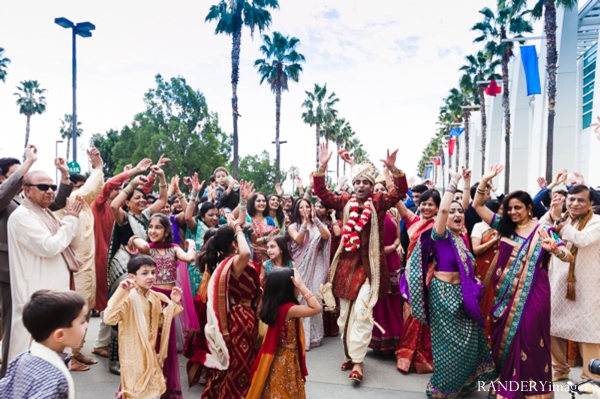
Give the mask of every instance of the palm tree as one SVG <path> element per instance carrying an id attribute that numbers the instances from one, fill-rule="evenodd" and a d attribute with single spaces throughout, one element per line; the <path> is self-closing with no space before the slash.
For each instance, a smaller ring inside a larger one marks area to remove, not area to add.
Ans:
<path id="1" fill-rule="evenodd" d="M 482 161 L 482 174 L 485 170 L 485 163 L 487 122 L 486 115 L 485 106 L 484 85 L 476 82 L 487 80 L 496 79 L 501 79 L 500 75 L 494 72 L 496 68 L 500 63 L 500 60 L 491 60 L 489 56 L 479 50 L 476 55 L 468 55 L 466 58 L 467 64 L 461 67 L 460 70 L 462 70 L 473 77 L 472 83 L 478 84 L 478 92 L 479 102 L 482 120 L 482 139 L 481 143 Z"/>
<path id="2" fill-rule="evenodd" d="M 28 81 L 21 81 L 21 86 L 17 86 L 18 92 L 13 93 L 18 96 L 16 103 L 19 107 L 19 113 L 26 115 L 26 127 L 25 148 L 28 145 L 30 133 L 30 119 L 33 114 L 42 114 L 46 109 L 46 100 L 43 94 L 46 90 L 41 88 L 37 80 L 32 80 Z"/>
<path id="3" fill-rule="evenodd" d="M 7 67 L 10 62 L 11 62 L 9 58 L 4 57 L 4 48 L 0 47 L 0 81 L 5 82 L 5 80 L 7 73 Z"/>
<path id="4" fill-rule="evenodd" d="M 328 97 L 326 83 L 322 87 L 315 83 L 313 92 L 306 91 L 307 98 L 301 106 L 307 110 L 301 114 L 303 121 L 311 126 L 316 125 L 316 163 L 318 168 L 319 164 L 318 157 L 318 153 L 321 131 L 321 126 L 329 121 L 333 120 L 338 112 L 333 107 L 339 100 L 333 91 Z"/>
<path id="5" fill-rule="evenodd" d="M 281 93 L 288 90 L 288 79 L 298 82 L 300 73 L 303 70 L 300 63 L 305 61 L 305 57 L 296 51 L 296 47 L 299 43 L 299 39 L 294 37 L 284 36 L 279 32 L 273 32 L 272 38 L 267 35 L 262 36 L 265 44 L 260 47 L 260 51 L 264 54 L 265 59 L 256 59 L 255 64 L 261 77 L 261 84 L 266 80 L 270 83 L 271 89 L 275 94 L 276 98 L 276 136 L 275 140 L 276 148 L 276 183 L 280 183 L 280 125 Z"/>
<path id="6" fill-rule="evenodd" d="M 465 124 L 465 131 L 467 130 L 465 120 L 468 121 L 469 113 L 468 109 L 461 108 L 466 105 L 467 100 L 465 94 L 458 89 L 454 88 L 450 90 L 449 96 L 445 100 L 446 106 L 450 115 L 452 115 L 452 125 Z M 459 170 L 460 156 L 460 151 L 459 142 L 457 138 L 455 145 L 455 167 L 457 171 Z"/>
<path id="7" fill-rule="evenodd" d="M 501 65 L 503 84 L 503 92 L 502 103 L 504 111 L 505 141 L 505 192 L 509 192 L 510 172 L 510 105 L 508 75 L 508 66 L 510 59 L 514 56 L 513 49 L 513 42 L 502 43 L 502 40 L 507 38 L 507 33 L 510 33 L 512 37 L 521 37 L 523 33 L 531 33 L 533 30 L 531 23 L 523 17 L 530 11 L 520 12 L 516 12 L 514 8 L 509 6 L 504 6 L 503 2 L 501 2 L 496 16 L 491 9 L 486 7 L 479 11 L 484 17 L 483 21 L 476 24 L 472 27 L 472 30 L 481 32 L 481 36 L 477 37 L 473 42 L 482 42 L 487 40 L 485 47 L 488 56 L 501 59 Z"/>
<path id="8" fill-rule="evenodd" d="M 335 140 L 338 153 L 337 157 L 337 161 L 336 172 L 338 178 L 339 176 L 339 171 L 340 157 L 339 152 L 341 148 L 345 146 L 348 141 L 352 139 L 355 134 L 349 122 L 347 122 L 343 119 L 339 130 L 336 135 L 334 139 Z"/>
<path id="9" fill-rule="evenodd" d="M 232 70 L 231 76 L 232 90 L 233 139 L 233 162 L 232 175 L 236 180 L 238 177 L 238 165 L 239 161 L 238 150 L 239 145 L 238 140 L 238 131 L 237 120 L 239 116 L 238 107 L 237 87 L 239 80 L 239 65 L 242 29 L 245 26 L 249 27 L 252 34 L 257 27 L 260 33 L 271 25 L 271 15 L 267 8 L 275 9 L 279 7 L 278 0 L 257 0 L 251 2 L 247 0 L 222 0 L 216 5 L 211 6 L 209 12 L 204 21 L 217 21 L 217 25 L 215 29 L 215 34 L 224 34 L 232 36 L 232 50 L 231 54 Z"/>
<path id="10" fill-rule="evenodd" d="M 72 138 L 73 124 L 73 118 L 72 114 L 65 114 L 64 119 L 60 120 L 61 123 L 60 130 L 59 130 L 62 138 L 67 140 L 66 151 L 66 160 L 69 160 L 70 150 L 70 142 Z M 80 128 L 81 123 L 78 119 L 77 124 L 77 137 L 81 137 L 83 133 L 83 129 Z M 73 150 L 76 151 L 76 149 Z"/>
<path id="11" fill-rule="evenodd" d="M 472 108 L 470 108 L 471 105 L 478 106 L 479 104 L 479 95 L 478 86 L 475 82 L 472 75 L 466 72 L 460 79 L 459 85 L 463 100 L 462 111 L 463 109 L 463 121 L 465 129 L 464 133 L 465 151 L 465 163 L 467 168 L 470 168 L 470 136 L 470 129 L 469 122 Z"/>
<path id="12" fill-rule="evenodd" d="M 533 19 L 540 19 L 543 15 L 544 19 L 544 30 L 546 37 L 546 44 L 547 48 L 546 59 L 546 68 L 548 83 L 547 89 L 548 101 L 547 141 L 546 168 L 546 178 L 549 182 L 553 177 L 553 156 L 555 107 L 556 99 L 556 81 L 558 54 L 556 40 L 556 11 L 557 7 L 563 7 L 570 10 L 578 4 L 577 0 L 536 0 L 533 8 L 531 11 Z M 513 7 L 518 10 L 526 6 L 527 0 L 513 0 Z"/>

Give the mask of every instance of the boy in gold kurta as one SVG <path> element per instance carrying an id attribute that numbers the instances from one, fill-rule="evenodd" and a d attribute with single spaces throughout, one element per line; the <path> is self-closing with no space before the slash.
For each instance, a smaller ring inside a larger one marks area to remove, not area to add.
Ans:
<path id="1" fill-rule="evenodd" d="M 171 293 L 171 300 L 164 295 L 150 290 L 155 280 L 155 272 L 156 264 L 150 256 L 140 255 L 132 258 L 128 264 L 129 279 L 122 282 L 117 290 L 112 296 L 104 313 L 105 322 L 109 325 L 119 325 L 119 356 L 121 368 L 121 397 L 125 399 L 143 399 L 158 398 L 167 390 L 162 370 L 162 366 L 167 354 L 170 328 L 173 318 L 183 310 L 180 304 L 182 292 L 180 288 L 174 287 Z M 155 349 L 159 329 L 162 331 L 158 353 Z"/>

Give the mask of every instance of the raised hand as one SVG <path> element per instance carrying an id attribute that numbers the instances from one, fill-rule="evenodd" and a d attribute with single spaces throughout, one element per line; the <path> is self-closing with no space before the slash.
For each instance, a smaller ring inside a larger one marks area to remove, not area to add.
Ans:
<path id="1" fill-rule="evenodd" d="M 163 175 L 164 177 L 164 172 L 162 168 L 157 165 L 153 165 L 151 168 L 151 171 L 156 175 Z"/>
<path id="2" fill-rule="evenodd" d="M 488 182 L 501 173 L 504 169 L 504 165 L 500 164 L 495 164 L 497 165 L 492 165 L 490 166 L 488 171 L 482 176 L 482 182 Z"/>
<path id="3" fill-rule="evenodd" d="M 390 155 L 390 152 L 388 148 L 387 153 L 387 157 L 384 159 L 379 160 L 384 163 L 384 164 L 390 171 L 394 171 L 395 169 L 396 158 L 398 150 L 393 151 Z"/>
<path id="4" fill-rule="evenodd" d="M 199 181 L 198 175 L 195 171 L 192 181 L 192 189 L 198 193 L 200 194 L 203 187 L 204 187 L 205 183 L 204 179 L 200 184 Z"/>
<path id="5" fill-rule="evenodd" d="M 320 163 L 321 167 L 326 167 L 332 155 L 332 151 L 330 152 L 328 147 L 328 143 L 326 142 L 321 142 L 319 146 L 318 153 L 319 165 Z"/>
<path id="6" fill-rule="evenodd" d="M 280 183 L 276 183 L 275 186 L 276 193 L 280 196 L 284 195 L 283 194 L 283 188 L 282 190 L 281 185 Z"/>
<path id="7" fill-rule="evenodd" d="M 296 176 L 295 179 L 295 184 L 298 189 L 303 188 L 303 182 L 300 176 Z"/>
<path id="8" fill-rule="evenodd" d="M 311 219 L 313 219 L 317 218 L 316 209 L 314 205 L 311 205 Z"/>
<path id="9" fill-rule="evenodd" d="M 462 167 L 462 177 L 463 177 L 465 181 L 470 181 L 472 176 L 472 171 L 468 169 L 463 166 Z"/>
<path id="10" fill-rule="evenodd" d="M 54 164 L 55 166 L 61 173 L 64 176 L 69 174 L 69 169 L 67 163 L 65 159 L 61 157 L 59 157 L 54 160 Z"/>
<path id="11" fill-rule="evenodd" d="M 585 182 L 582 174 L 578 172 L 573 172 L 575 179 L 574 183 L 577 185 L 585 185 Z"/>
<path id="12" fill-rule="evenodd" d="M 558 250 L 558 244 L 556 240 L 552 237 L 548 235 L 548 234 L 544 229 L 540 229 L 539 231 L 540 237 L 542 240 L 541 244 L 542 248 L 548 252 L 552 253 L 556 253 Z"/>
<path id="13" fill-rule="evenodd" d="M 148 168 L 150 168 L 152 164 L 152 160 L 149 158 L 144 158 L 136 165 L 135 170 L 139 173 L 145 172 Z"/>
<path id="14" fill-rule="evenodd" d="M 597 122 L 592 123 L 591 126 L 598 140 L 600 140 L 600 116 L 597 117 Z"/>
<path id="15" fill-rule="evenodd" d="M 130 291 L 136 287 L 136 284 L 134 280 L 130 279 L 125 279 L 127 280 L 123 280 L 119 285 L 121 288 L 127 291 Z"/>
<path id="16" fill-rule="evenodd" d="M 296 268 L 294 268 L 294 276 L 291 276 L 292 281 L 295 287 L 300 288 L 304 286 L 304 283 L 302 279 L 300 274 Z"/>
<path id="17" fill-rule="evenodd" d="M 159 159 L 156 165 L 158 168 L 162 168 L 166 163 L 171 161 L 170 158 L 168 158 L 164 157 L 164 154 L 162 154 Z"/>
<path id="18" fill-rule="evenodd" d="M 37 150 L 36 146 L 32 144 L 28 144 L 24 151 L 24 156 L 26 161 L 35 162 L 37 159 Z"/>
<path id="19" fill-rule="evenodd" d="M 454 171 L 453 169 L 449 169 L 448 171 L 451 178 L 452 179 L 456 179 L 458 181 L 463 177 L 462 175 Z"/>
<path id="20" fill-rule="evenodd" d="M 408 181 L 408 187 L 410 188 L 414 187 L 416 179 L 414 178 L 416 177 L 411 177 Z"/>
<path id="21" fill-rule="evenodd" d="M 128 164 L 124 166 L 123 170 L 124 172 L 128 172 L 132 170 L 133 168 L 132 164 Z"/>
<path id="22" fill-rule="evenodd" d="M 543 177 L 538 177 L 536 180 L 540 189 L 541 190 L 542 190 L 548 187 L 548 184 L 545 178 Z"/>
<path id="23" fill-rule="evenodd" d="M 567 175 L 568 174 L 567 169 L 561 169 L 557 174 L 553 182 L 553 185 L 556 186 L 566 181 Z"/>
<path id="24" fill-rule="evenodd" d="M 254 188 L 254 184 L 250 182 L 246 182 L 242 179 L 241 181 L 240 179 L 240 189 L 239 187 L 240 192 L 240 196 L 244 198 L 249 201 L 253 196 L 255 192 Z"/>
<path id="25" fill-rule="evenodd" d="M 95 146 L 92 145 L 87 151 L 88 156 L 93 169 L 101 169 L 103 166 L 103 161 L 100 153 Z"/>
<path id="26" fill-rule="evenodd" d="M 553 219 L 556 220 L 560 219 L 562 214 L 563 207 L 565 200 L 564 196 L 560 194 L 554 192 L 550 206 L 550 211 Z"/>
<path id="27" fill-rule="evenodd" d="M 171 300 L 176 304 L 180 304 L 183 292 L 182 289 L 176 286 L 172 288 L 171 295 Z"/>
<path id="28" fill-rule="evenodd" d="M 78 218 L 82 209 L 83 209 L 84 200 L 81 196 L 77 195 L 74 199 L 70 198 L 67 199 L 65 210 L 65 215 L 68 215 L 73 216 Z"/>

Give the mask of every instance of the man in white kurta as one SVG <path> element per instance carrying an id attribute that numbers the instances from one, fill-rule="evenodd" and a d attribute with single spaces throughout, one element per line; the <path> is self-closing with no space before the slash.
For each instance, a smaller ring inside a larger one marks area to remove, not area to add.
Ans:
<path id="1" fill-rule="evenodd" d="M 78 217 L 82 207 L 82 201 L 72 201 L 68 203 L 65 216 L 60 223 L 60 229 L 53 235 L 40 216 L 30 209 L 22 205 L 12 213 L 8 221 L 8 234 L 11 295 L 13 305 L 9 359 L 2 359 L 8 362 L 22 352 L 28 350 L 31 338 L 22 321 L 22 314 L 24 307 L 33 293 L 40 289 L 69 290 L 71 273 L 68 264 L 62 254 L 68 247 L 77 243 L 79 221 Z M 55 196 L 52 186 L 54 180 L 44 172 L 36 171 L 27 174 L 24 179 L 24 192 L 27 199 L 42 212 L 47 212 L 53 217 L 52 213 L 47 209 L 54 200 Z"/>
<path id="2" fill-rule="evenodd" d="M 70 199 L 74 200 L 76 196 L 82 197 L 84 201 L 82 210 L 79 217 L 79 233 L 81 240 L 75 250 L 76 257 L 83 263 L 78 272 L 74 273 L 75 289 L 85 300 L 89 313 L 94 307 L 96 288 L 95 251 L 94 220 L 94 216 L 90 206 L 103 189 L 103 162 L 98 150 L 93 146 L 87 151 L 93 170 L 87 179 L 80 175 L 71 175 L 74 187 Z M 83 344 L 83 340 L 79 348 L 73 348 L 73 356 L 75 360 L 71 364 L 71 370 L 86 370 L 89 368 L 84 364 L 95 364 L 94 360 L 83 356 L 80 351 Z M 66 211 L 62 209 L 54 213 L 59 219 L 63 219 Z"/>
<path id="3" fill-rule="evenodd" d="M 578 247 L 574 269 L 575 283 L 575 300 L 567 299 L 569 268 L 570 264 L 552 256 L 549 268 L 549 277 L 551 288 L 551 346 L 554 380 L 567 379 L 570 371 L 566 350 L 567 340 L 577 342 L 583 359 L 583 369 L 580 378 L 600 378 L 600 376 L 589 373 L 588 365 L 591 359 L 600 357 L 600 216 L 592 213 L 592 197 L 588 188 L 584 186 L 578 186 L 570 190 L 566 200 L 568 215 L 564 220 L 560 214 L 563 202 L 555 198 L 551 209 L 542 219 L 543 224 L 556 225 L 557 231 L 567 248 Z M 581 228 L 581 223 L 585 223 L 585 227 Z"/>

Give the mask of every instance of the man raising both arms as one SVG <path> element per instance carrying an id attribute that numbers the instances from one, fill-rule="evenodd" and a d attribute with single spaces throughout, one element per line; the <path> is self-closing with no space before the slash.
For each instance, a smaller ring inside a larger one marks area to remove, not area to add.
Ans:
<path id="1" fill-rule="evenodd" d="M 394 184 L 387 193 L 380 192 L 373 195 L 376 168 L 369 160 L 352 167 L 352 182 L 355 195 L 344 193 L 335 196 L 327 187 L 324 176 L 331 154 L 326 143 L 321 143 L 319 150 L 319 169 L 314 175 L 314 189 L 316 194 L 324 203 L 338 211 L 343 212 L 343 223 L 342 240 L 331 265 L 329 280 L 332 284 L 333 295 L 340 299 L 340 315 L 338 322 L 344 347 L 345 362 L 342 366 L 342 370 L 352 370 L 349 378 L 360 382 L 363 378 L 363 370 L 362 363 L 369 345 L 375 321 L 371 312 L 379 297 L 385 297 L 389 287 L 389 273 L 383 248 L 384 220 L 386 212 L 405 196 L 408 190 L 407 182 L 405 176 L 395 165 L 397 150 L 390 154 L 389 149 L 385 160 L 381 160 L 388 168 L 392 174 Z"/>

